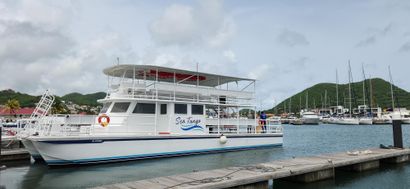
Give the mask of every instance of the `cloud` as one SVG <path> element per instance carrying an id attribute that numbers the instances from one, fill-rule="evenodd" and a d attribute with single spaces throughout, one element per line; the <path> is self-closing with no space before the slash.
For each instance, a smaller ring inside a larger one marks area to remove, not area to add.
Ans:
<path id="1" fill-rule="evenodd" d="M 137 58 L 132 47 L 125 38 L 115 33 L 95 34 L 93 38 L 79 43 L 69 34 L 70 19 L 72 16 L 71 5 L 57 2 L 45 2 L 19 1 L 17 2 L 0 2 L 0 70 L 2 70 L 0 77 L 0 90 L 10 88 L 20 91 L 37 94 L 41 93 L 46 89 L 50 89 L 58 94 L 63 94 L 74 91 L 83 92 L 100 91 L 106 87 L 106 78 L 101 72 L 102 68 L 112 66 L 118 56 L 123 60 L 135 63 Z"/>
<path id="2" fill-rule="evenodd" d="M 300 46 L 304 46 L 309 45 L 309 42 L 304 35 L 295 31 L 287 30 L 289 29 L 285 29 L 277 36 L 276 40 L 278 43 L 291 47 Z"/>
<path id="3" fill-rule="evenodd" d="M 405 43 L 399 48 L 400 53 L 401 52 L 409 52 L 410 50 L 410 41 L 409 41 Z"/>
<path id="4" fill-rule="evenodd" d="M 223 55 L 226 59 L 228 62 L 233 63 L 237 62 L 236 55 L 232 50 L 225 50 L 223 53 Z"/>
<path id="5" fill-rule="evenodd" d="M 258 67 L 253 69 L 254 70 L 249 71 L 248 76 L 248 78 L 250 78 L 258 80 L 264 80 L 268 78 L 272 78 L 272 74 L 274 69 L 274 65 L 272 64 L 260 64 L 262 65 L 258 65 Z"/>
<path id="6" fill-rule="evenodd" d="M 26 91 L 31 93 L 40 94 L 46 89 L 50 89 L 58 94 L 65 94 L 73 91 L 80 92 L 99 91 L 106 88 L 106 77 L 102 72 L 103 68 L 114 65 L 117 57 L 126 57 L 129 62 L 136 62 L 136 57 L 133 51 L 122 37 L 114 34 L 108 34 L 99 36 L 82 46 L 77 46 L 75 52 L 66 54 L 60 57 L 50 57 L 46 59 L 42 59 L 37 61 L 23 62 L 18 62 L 11 64 L 0 64 L 0 69 L 8 74 L 0 74 L 0 80 L 5 81 L 0 84 L 0 89 L 11 88 L 21 91 Z M 10 77 L 13 75 L 19 77 Z"/>
<path id="7" fill-rule="evenodd" d="M 149 26 L 149 30 L 153 40 L 159 45 L 195 46 L 222 47 L 231 39 L 235 32 L 235 27 L 233 22 L 229 17 L 224 14 L 223 9 L 222 2 L 217 0 L 211 0 L 209 1 L 201 1 L 198 5 L 194 6 L 174 4 L 166 8 L 160 17 L 154 20 Z"/>
<path id="8" fill-rule="evenodd" d="M 369 29 L 369 31 L 371 34 L 364 39 L 358 42 L 355 46 L 358 47 L 364 47 L 372 45 L 376 43 L 378 38 L 380 38 L 384 37 L 389 33 L 392 31 L 393 25 L 394 24 L 390 23 L 389 24 L 385 26 L 386 27 L 380 29 L 378 28 L 373 28 Z"/>
<path id="9" fill-rule="evenodd" d="M 72 47 L 73 43 L 72 39 L 64 35 L 60 30 L 45 30 L 41 27 L 29 22 L 22 22 L 14 20 L 0 20 L 0 27 L 4 29 L 0 33 L 0 61 L 4 62 L 9 61 L 13 62 L 36 61 L 42 58 L 50 58 L 59 56 Z"/>
<path id="10" fill-rule="evenodd" d="M 356 45 L 356 47 L 363 47 L 371 45 L 375 43 L 376 43 L 376 36 L 371 36 L 367 38 L 362 40 L 363 41 L 359 41 Z"/>
<path id="11" fill-rule="evenodd" d="M 309 59 L 308 57 L 302 56 L 304 57 L 300 57 L 296 59 L 293 61 L 292 62 L 293 68 L 296 69 L 301 69 L 306 67 L 306 64 Z"/>

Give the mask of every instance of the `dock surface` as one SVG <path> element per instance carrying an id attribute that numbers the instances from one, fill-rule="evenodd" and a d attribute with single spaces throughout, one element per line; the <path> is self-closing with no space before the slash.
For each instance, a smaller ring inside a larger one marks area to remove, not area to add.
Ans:
<path id="1" fill-rule="evenodd" d="M 176 175 L 155 178 L 130 182 L 114 184 L 96 187 L 95 189 L 140 188 L 160 189 L 183 188 L 239 188 L 266 188 L 269 180 L 274 179 L 285 179 L 293 181 L 298 181 L 307 182 L 325 179 L 334 177 L 334 170 L 339 168 L 346 170 L 361 171 L 373 168 L 378 168 L 380 163 L 401 163 L 409 160 L 410 149 L 369 149 L 371 150 L 355 151 L 351 153 L 346 152 L 305 157 L 299 157 L 283 160 L 279 160 L 258 164 L 236 167 L 231 167 L 219 169 L 202 171 Z"/>
<path id="2" fill-rule="evenodd" d="M 30 160 L 30 155 L 28 151 L 24 149 L 20 148 L 21 149 L 2 149 L 1 152 L 1 157 L 0 155 L 1 161 L 17 161 L 26 160 Z"/>

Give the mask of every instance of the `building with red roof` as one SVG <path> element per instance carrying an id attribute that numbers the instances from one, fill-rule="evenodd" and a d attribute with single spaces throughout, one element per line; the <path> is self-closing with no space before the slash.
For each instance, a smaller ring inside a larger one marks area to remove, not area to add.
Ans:
<path id="1" fill-rule="evenodd" d="M 6 108 L 4 107 L 0 107 L 0 117 L 10 117 L 14 116 L 25 117 L 29 117 L 33 112 L 35 108 L 33 107 L 27 107 L 21 108 L 12 112 Z"/>

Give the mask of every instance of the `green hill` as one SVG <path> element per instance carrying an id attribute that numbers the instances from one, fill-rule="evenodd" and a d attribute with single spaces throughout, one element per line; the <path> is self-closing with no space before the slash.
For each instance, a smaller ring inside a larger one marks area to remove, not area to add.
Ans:
<path id="1" fill-rule="evenodd" d="M 0 104 L 3 105 L 10 99 L 15 99 L 19 101 L 21 107 L 34 107 L 37 102 L 39 101 L 40 97 L 41 96 L 32 96 L 27 94 L 16 92 L 10 89 L 6 90 L 4 90 L 0 91 Z"/>
<path id="2" fill-rule="evenodd" d="M 95 106 L 100 105 L 97 101 L 98 99 L 102 99 L 105 98 L 106 94 L 107 93 L 101 92 L 96 92 L 98 93 L 86 94 L 85 95 L 78 93 L 72 93 L 62 96 L 61 99 L 65 101 L 70 101 L 76 104 L 81 105 L 86 105 Z"/>
<path id="3" fill-rule="evenodd" d="M 306 108 L 306 96 L 308 96 L 308 108 L 321 108 L 325 103 L 324 97 L 327 90 L 327 106 L 335 106 L 337 102 L 336 99 L 336 83 L 320 83 L 304 90 L 290 97 L 283 101 L 273 108 L 265 111 L 272 113 L 277 112 L 282 113 L 286 107 L 286 111 L 289 112 L 289 105 L 292 112 L 299 112 L 300 109 Z M 369 80 L 365 80 L 365 94 L 366 104 L 369 104 L 370 99 L 372 99 L 373 107 L 391 108 L 392 104 L 391 100 L 390 83 L 380 78 L 371 79 L 371 88 Z M 393 86 L 395 101 L 395 107 L 405 107 L 410 110 L 410 93 L 396 86 Z M 352 93 L 352 107 L 356 107 L 359 105 L 363 104 L 363 83 L 361 82 L 351 83 Z M 349 97 L 348 84 L 338 84 L 339 92 L 339 104 L 348 107 L 349 103 Z M 370 87 L 372 90 L 372 97 L 370 97 Z"/>
<path id="4" fill-rule="evenodd" d="M 41 96 L 34 96 L 27 94 L 16 92 L 10 89 L 6 90 L 4 90 L 0 91 L 0 105 L 4 105 L 9 99 L 16 99 L 20 102 L 20 106 L 23 107 L 35 107 L 35 102 L 36 104 L 39 100 Z M 61 97 L 56 96 L 56 100 L 59 101 L 63 100 L 66 101 L 70 101 L 76 104 L 81 105 L 85 105 L 96 106 L 100 104 L 96 102 L 99 99 L 105 98 L 106 94 L 107 93 L 101 92 L 96 92 L 98 93 L 86 94 L 85 95 L 78 93 L 72 93 L 65 95 Z"/>

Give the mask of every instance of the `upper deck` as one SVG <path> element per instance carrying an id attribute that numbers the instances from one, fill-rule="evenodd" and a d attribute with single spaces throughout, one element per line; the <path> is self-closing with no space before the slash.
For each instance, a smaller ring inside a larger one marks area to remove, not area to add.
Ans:
<path id="1" fill-rule="evenodd" d="M 253 79 L 228 76 L 206 73 L 202 72 L 185 70 L 151 65 L 118 65 L 104 69 L 104 73 L 110 77 L 108 94 L 106 98 L 100 102 L 116 99 L 160 100 L 165 101 L 171 101 L 192 102 L 208 104 L 218 104 L 228 106 L 253 106 L 255 86 L 255 80 Z M 112 82 L 117 78 L 118 82 Z"/>
<path id="2" fill-rule="evenodd" d="M 148 65 L 118 65 L 106 68 L 103 71 L 106 75 L 114 77 L 125 78 L 140 80 L 163 82 L 183 84 L 203 86 L 214 87 L 229 83 L 236 82 L 244 81 L 255 82 L 254 79 L 235 77 L 213 74 L 195 71 L 184 70 L 158 66 Z"/>

